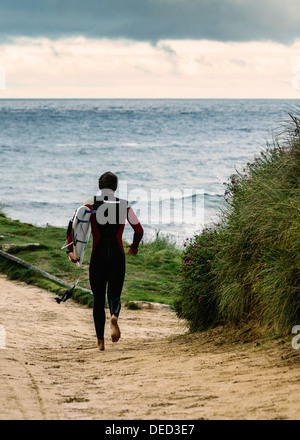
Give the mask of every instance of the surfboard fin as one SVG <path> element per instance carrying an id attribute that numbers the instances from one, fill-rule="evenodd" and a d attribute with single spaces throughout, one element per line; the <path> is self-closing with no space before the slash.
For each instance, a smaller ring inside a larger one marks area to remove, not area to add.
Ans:
<path id="1" fill-rule="evenodd" d="M 75 289 L 75 284 L 70 290 L 66 290 L 66 291 L 62 297 L 56 297 L 54 298 L 59 305 L 61 302 L 65 302 L 66 301 L 70 298 L 71 298 L 73 291 L 74 287 Z"/>
<path id="2" fill-rule="evenodd" d="M 64 295 L 61 297 L 56 297 L 54 298 L 58 304 L 59 304 L 66 301 L 70 298 L 71 298 L 74 288 L 76 287 L 80 279 L 81 271 L 81 267 L 78 262 L 76 263 L 79 268 L 79 273 L 78 278 L 76 282 L 71 289 L 65 291 Z"/>

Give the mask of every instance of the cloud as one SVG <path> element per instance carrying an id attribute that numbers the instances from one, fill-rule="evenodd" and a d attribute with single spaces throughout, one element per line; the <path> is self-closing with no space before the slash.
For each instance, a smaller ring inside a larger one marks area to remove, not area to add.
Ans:
<path id="1" fill-rule="evenodd" d="M 178 40 L 188 39 L 197 40 L 202 39 L 220 41 L 236 41 L 271 40 L 287 44 L 291 43 L 300 36 L 300 2 L 296 0 L 99 0 L 0 0 L 0 35 L 4 38 L 8 36 L 21 36 L 44 37 L 55 39 L 81 35 L 90 38 L 130 39 L 137 41 L 146 41 L 156 43 L 161 40 L 171 39 Z"/>
<path id="2" fill-rule="evenodd" d="M 0 98 L 285 98 L 299 98 L 300 40 L 289 46 L 277 43 L 265 42 L 220 42 L 204 40 L 162 40 L 155 45 L 149 43 L 124 40 L 96 39 L 81 37 L 56 40 L 45 38 L 18 37 L 12 42 L 0 45 L 0 65 L 5 66 L 6 76 L 6 90 L 0 90 Z"/>

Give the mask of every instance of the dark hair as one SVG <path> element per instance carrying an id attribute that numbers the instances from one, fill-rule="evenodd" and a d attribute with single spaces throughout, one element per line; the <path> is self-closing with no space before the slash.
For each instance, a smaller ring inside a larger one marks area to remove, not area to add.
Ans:
<path id="1" fill-rule="evenodd" d="M 98 182 L 99 184 L 99 189 L 104 189 L 106 188 L 116 191 L 118 183 L 118 176 L 113 173 L 109 171 L 101 175 Z"/>

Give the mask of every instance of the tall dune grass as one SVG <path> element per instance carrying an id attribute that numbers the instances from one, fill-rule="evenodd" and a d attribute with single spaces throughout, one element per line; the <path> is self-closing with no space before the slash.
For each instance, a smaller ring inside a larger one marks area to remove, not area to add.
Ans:
<path id="1" fill-rule="evenodd" d="M 292 116 L 293 125 L 286 126 L 283 143 L 276 140 L 266 146 L 257 157 L 242 170 L 231 176 L 225 191 L 226 203 L 225 209 L 221 210 L 219 224 L 205 230 L 199 235 L 194 237 L 187 246 L 182 259 L 180 289 L 175 304 L 177 314 L 187 320 L 191 330 L 201 330 L 222 323 L 240 326 L 252 324 L 264 331 L 274 331 L 280 334 L 290 332 L 293 325 L 300 324 L 300 130 L 300 122 L 297 117 Z"/>

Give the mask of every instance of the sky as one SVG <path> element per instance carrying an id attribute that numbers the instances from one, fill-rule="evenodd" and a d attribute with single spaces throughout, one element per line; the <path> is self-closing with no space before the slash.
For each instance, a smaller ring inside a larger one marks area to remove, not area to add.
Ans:
<path id="1" fill-rule="evenodd" d="M 0 0 L 0 98 L 227 98 L 253 98 L 300 99 L 300 0 L 35 0 Z"/>

